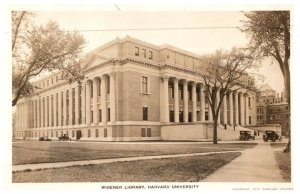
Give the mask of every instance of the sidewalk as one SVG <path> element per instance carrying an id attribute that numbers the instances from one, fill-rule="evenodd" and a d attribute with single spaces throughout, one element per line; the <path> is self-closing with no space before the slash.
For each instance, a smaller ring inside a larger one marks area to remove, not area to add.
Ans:
<path id="1" fill-rule="evenodd" d="M 279 168 L 275 159 L 273 152 L 277 150 L 282 150 L 277 148 L 272 148 L 269 143 L 259 143 L 256 147 L 252 149 L 248 149 L 243 152 L 241 156 L 233 160 L 233 161 L 217 170 L 217 171 L 206 178 L 203 182 L 282 182 L 284 181 Z"/>
<path id="2" fill-rule="evenodd" d="M 235 151 L 230 151 L 212 152 L 200 153 L 180 154 L 161 155 L 151 156 L 130 157 L 124 158 L 120 158 L 104 159 L 94 160 L 74 161 L 66 162 L 46 163 L 29 164 L 19 165 L 13 165 L 12 167 L 12 171 L 14 172 L 28 170 L 48 169 L 51 168 L 59 168 L 72 166 L 96 164 L 100 164 L 118 162 L 123 162 L 141 160 L 157 159 L 168 158 L 185 157 L 194 156 L 207 155 L 225 153 L 235 152 L 239 152 L 243 153 L 245 151 L 239 150 Z"/>

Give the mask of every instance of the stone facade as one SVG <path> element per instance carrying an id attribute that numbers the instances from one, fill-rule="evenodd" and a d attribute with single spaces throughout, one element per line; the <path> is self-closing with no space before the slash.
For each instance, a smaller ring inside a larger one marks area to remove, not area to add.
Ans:
<path id="1" fill-rule="evenodd" d="M 201 135 L 195 135 L 196 139 L 204 139 L 211 138 L 211 131 L 212 115 L 203 93 L 203 68 L 200 56 L 188 52 L 169 45 L 156 46 L 130 37 L 126 37 L 122 39 L 118 38 L 88 53 L 86 59 L 81 63 L 85 77 L 81 85 L 68 83 L 62 79 L 60 71 L 33 82 L 39 89 L 32 96 L 20 99 L 17 105 L 17 128 L 15 136 L 21 138 L 37 139 L 43 135 L 55 139 L 65 133 L 73 139 L 100 141 L 124 141 L 172 139 L 172 133 L 183 134 L 185 130 L 189 131 L 187 135 L 180 138 L 191 137 L 200 131 Z M 256 124 L 255 94 L 240 88 L 224 98 L 219 121 L 220 126 L 224 125 L 233 126 L 244 126 Z"/>

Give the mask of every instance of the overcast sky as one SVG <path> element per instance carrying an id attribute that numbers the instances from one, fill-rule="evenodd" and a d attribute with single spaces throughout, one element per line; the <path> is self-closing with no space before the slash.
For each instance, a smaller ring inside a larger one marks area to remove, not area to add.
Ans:
<path id="1" fill-rule="evenodd" d="M 57 21 L 61 28 L 65 30 L 77 30 L 81 32 L 87 41 L 87 44 L 84 51 L 88 52 L 116 38 L 117 36 L 121 38 L 127 35 L 137 38 L 156 45 L 160 45 L 166 43 L 197 54 L 202 54 L 211 53 L 218 49 L 229 49 L 233 47 L 245 47 L 248 41 L 247 36 L 239 31 L 236 27 L 242 26 L 241 21 L 245 19 L 242 12 L 236 11 L 227 12 L 181 11 L 147 11 L 129 11 L 130 7 L 112 5 L 105 11 L 54 11 L 56 12 L 46 11 L 36 12 L 37 14 L 34 19 L 37 24 L 44 24 L 51 20 Z M 265 76 L 265 83 L 269 83 L 278 93 L 284 89 L 282 76 L 277 64 L 270 65 L 265 63 L 261 68 L 259 73 Z M 194 28 L 192 29 L 180 29 L 175 30 L 174 28 Z M 146 30 L 135 30 L 137 29 L 148 29 Z M 160 29 L 158 30 L 148 30 L 150 29 Z"/>

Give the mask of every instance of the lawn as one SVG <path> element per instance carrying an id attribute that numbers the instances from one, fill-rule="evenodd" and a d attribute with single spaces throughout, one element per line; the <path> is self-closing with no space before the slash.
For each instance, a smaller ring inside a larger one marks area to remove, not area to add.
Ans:
<path id="1" fill-rule="evenodd" d="M 197 182 L 205 179 L 210 174 L 237 157 L 242 153 L 237 152 L 232 153 L 225 153 L 200 156 L 182 157 L 178 158 L 158 159 L 139 161 L 121 162 L 95 165 L 77 166 L 55 169 L 50 169 L 34 171 L 17 172 L 13 173 L 12 181 L 15 183 L 24 182 Z"/>
<path id="2" fill-rule="evenodd" d="M 140 156 L 159 155 L 171 154 L 190 153 L 199 153 L 217 151 L 225 151 L 240 150 L 248 148 L 252 148 L 258 144 L 254 143 L 233 143 L 219 144 L 215 145 L 211 143 L 204 144 L 190 143 L 180 143 L 176 144 L 162 143 L 101 143 L 75 142 L 52 142 L 26 141 L 22 143 L 13 143 L 12 150 L 13 158 L 13 165 L 22 164 L 53 162 L 55 162 L 87 160 L 113 158 L 128 157 Z"/>
<path id="3" fill-rule="evenodd" d="M 281 173 L 285 181 L 290 182 L 291 182 L 291 154 L 289 153 L 284 153 L 281 151 L 275 151 L 274 154 L 276 160 L 279 167 L 281 171 Z"/>

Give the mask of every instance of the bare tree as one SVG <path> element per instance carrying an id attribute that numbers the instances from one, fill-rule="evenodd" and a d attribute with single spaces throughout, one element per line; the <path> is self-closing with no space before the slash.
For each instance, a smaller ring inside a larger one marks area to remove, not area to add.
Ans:
<path id="1" fill-rule="evenodd" d="M 32 14 L 25 11 L 20 12 L 12 12 L 12 50 L 13 72 L 12 79 L 13 95 L 12 106 L 15 106 L 19 98 L 31 94 L 36 88 L 29 82 L 35 77 L 46 72 L 51 72 L 55 70 L 61 70 L 63 73 L 63 78 L 71 82 L 74 82 L 83 79 L 79 64 L 80 54 L 83 48 L 85 41 L 81 34 L 74 32 L 66 32 L 60 29 L 56 23 L 51 21 L 44 26 L 36 26 L 28 21 Z"/>
<path id="2" fill-rule="evenodd" d="M 241 49 L 234 48 L 230 51 L 218 51 L 214 54 L 205 58 L 206 64 L 204 79 L 205 88 L 204 90 L 206 98 L 211 108 L 213 120 L 213 143 L 217 145 L 217 136 L 218 118 L 220 110 L 224 96 L 229 94 L 242 88 L 247 89 L 254 89 L 254 82 L 249 83 L 248 80 L 247 70 L 253 67 L 253 59 L 245 50 Z"/>
<path id="3" fill-rule="evenodd" d="M 251 37 L 249 47 L 256 55 L 255 55 L 257 59 L 269 58 L 277 62 L 281 70 L 284 80 L 285 90 L 289 105 L 290 105 L 290 71 L 289 67 L 290 51 L 290 11 L 257 11 L 253 12 L 248 12 L 244 14 L 248 20 L 244 21 L 244 26 L 241 30 L 246 33 Z M 290 152 L 290 137 L 289 142 L 284 152 Z"/>

